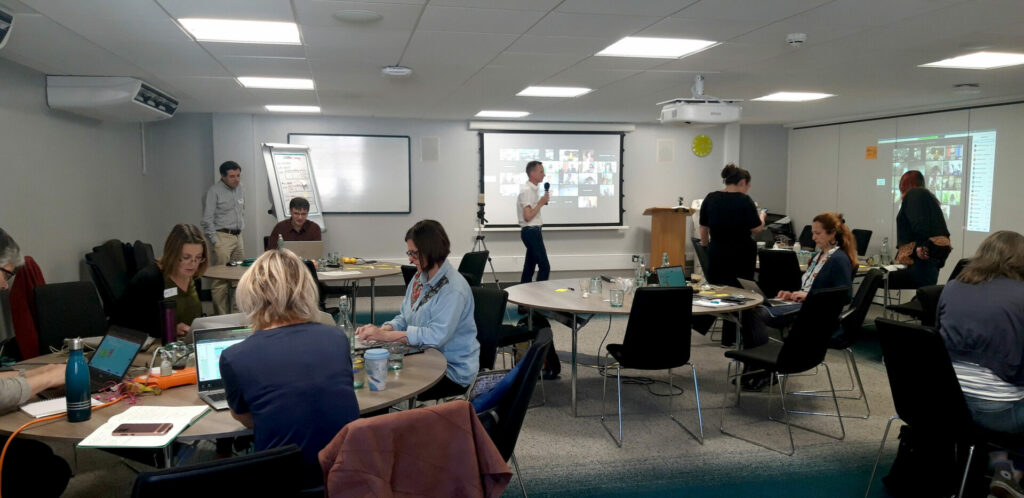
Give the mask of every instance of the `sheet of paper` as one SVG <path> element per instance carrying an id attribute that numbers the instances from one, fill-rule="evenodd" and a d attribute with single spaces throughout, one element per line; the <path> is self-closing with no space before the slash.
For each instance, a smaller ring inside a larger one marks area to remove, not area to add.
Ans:
<path id="1" fill-rule="evenodd" d="M 21 406 L 20 410 L 35 418 L 41 418 L 66 412 L 66 397 L 60 397 L 47 400 L 30 403 Z M 95 399 L 91 399 L 92 406 L 98 406 L 103 403 Z"/>
<path id="2" fill-rule="evenodd" d="M 357 270 L 333 270 L 331 271 L 318 272 L 318 276 L 329 276 L 336 277 L 354 275 L 358 275 L 362 273 Z"/>

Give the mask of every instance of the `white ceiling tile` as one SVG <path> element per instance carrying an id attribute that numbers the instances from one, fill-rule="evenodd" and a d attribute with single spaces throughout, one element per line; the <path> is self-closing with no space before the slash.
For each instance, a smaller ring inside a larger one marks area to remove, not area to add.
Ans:
<path id="1" fill-rule="evenodd" d="M 559 13 L 555 12 L 546 16 L 527 33 L 533 35 L 562 36 L 602 37 L 609 41 L 604 46 L 610 45 L 621 38 L 635 33 L 659 21 L 659 17 L 648 17 L 625 15 L 604 15 Z"/>
<path id="2" fill-rule="evenodd" d="M 540 54 L 568 54 L 580 56 L 591 56 L 616 41 L 605 38 L 589 37 L 554 36 L 528 34 L 519 38 L 508 48 L 506 52 L 514 52 Z"/>
<path id="3" fill-rule="evenodd" d="M 397 64 L 408 42 L 410 35 L 409 31 L 389 30 L 376 30 L 365 33 L 356 32 L 349 30 L 320 27 L 304 28 L 307 43 L 306 52 L 311 59 L 331 60 L 340 64 L 355 64 L 372 63 L 378 67 L 393 64 Z"/>
<path id="4" fill-rule="evenodd" d="M 153 0 L 163 7 L 173 18 L 207 18 L 294 22 L 294 19 L 289 2 L 277 0 Z"/>
<path id="5" fill-rule="evenodd" d="M 236 56 L 261 57 L 284 57 L 299 58 L 306 57 L 305 48 L 300 45 L 266 44 L 234 43 L 202 42 L 199 44 L 215 57 Z"/>
<path id="6" fill-rule="evenodd" d="M 462 7 L 479 8 L 493 8 L 515 10 L 534 10 L 549 11 L 563 0 L 432 0 L 430 5 Z"/>
<path id="7" fill-rule="evenodd" d="M 424 5 L 393 3 L 377 3 L 362 1 L 357 2 L 351 1 L 295 0 L 298 23 L 303 26 L 330 27 L 338 29 L 353 30 L 364 33 L 379 30 L 410 30 L 414 28 Z M 381 20 L 374 22 L 362 24 L 341 22 L 334 18 L 333 14 L 345 10 L 362 10 L 374 12 L 381 15 Z"/>
<path id="8" fill-rule="evenodd" d="M 311 74 L 308 61 L 303 58 L 278 58 L 256 57 L 221 57 L 219 60 L 233 76 L 285 77 L 290 78 L 310 78 Z"/>
<path id="9" fill-rule="evenodd" d="M 767 24 L 781 20 L 828 3 L 834 0 L 774 0 L 770 1 L 758 0 L 703 0 L 686 8 L 675 16 L 689 18 L 735 21 L 755 21 Z"/>
<path id="10" fill-rule="evenodd" d="M 516 39 L 515 35 L 469 33 L 456 33 L 429 31 L 416 31 L 410 44 L 400 63 L 416 70 L 426 69 L 435 66 L 454 66 L 480 68 L 498 55 Z"/>
<path id="11" fill-rule="evenodd" d="M 731 21 L 685 18 L 677 17 L 668 17 L 637 33 L 636 36 L 667 37 L 725 41 L 755 30 L 763 25 L 756 21 Z"/>
<path id="12" fill-rule="evenodd" d="M 546 14 L 542 11 L 525 11 L 490 9 L 436 6 L 429 5 L 424 12 L 417 28 L 417 30 L 483 33 L 521 34 L 530 28 Z"/>
<path id="13" fill-rule="evenodd" d="M 581 66 L 577 66 L 568 69 L 542 81 L 543 85 L 562 86 L 582 86 L 590 88 L 600 88 L 605 87 L 615 82 L 638 74 L 643 71 L 631 70 L 617 70 L 597 69 Z"/>
<path id="14" fill-rule="evenodd" d="M 698 0 L 656 0 L 634 1 L 629 2 L 620 0 L 565 0 L 556 8 L 556 12 L 566 12 L 573 13 L 596 14 L 633 15 L 643 16 L 662 17 L 670 15 L 696 2 Z"/>

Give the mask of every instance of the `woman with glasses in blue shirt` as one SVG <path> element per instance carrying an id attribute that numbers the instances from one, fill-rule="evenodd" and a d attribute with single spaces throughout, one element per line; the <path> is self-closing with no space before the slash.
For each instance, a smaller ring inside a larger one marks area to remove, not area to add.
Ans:
<path id="1" fill-rule="evenodd" d="M 411 263 L 417 267 L 417 272 L 407 288 L 400 312 L 395 318 L 379 327 L 369 324 L 358 328 L 356 334 L 363 341 L 401 342 L 416 346 L 436 348 L 443 353 L 448 363 L 445 376 L 439 383 L 416 397 L 423 400 L 436 399 L 464 394 L 478 373 L 480 346 L 476 338 L 477 331 L 474 319 L 474 302 L 468 282 L 446 259 L 450 251 L 449 239 L 440 223 L 433 220 L 422 220 L 408 230 L 405 237 L 408 249 L 406 253 Z"/>

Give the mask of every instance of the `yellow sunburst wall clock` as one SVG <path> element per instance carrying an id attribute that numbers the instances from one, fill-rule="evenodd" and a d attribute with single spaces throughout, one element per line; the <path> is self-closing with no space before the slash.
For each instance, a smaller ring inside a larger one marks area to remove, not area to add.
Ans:
<path id="1" fill-rule="evenodd" d="M 707 135 L 701 134 L 694 137 L 691 145 L 691 149 L 694 155 L 698 157 L 706 157 L 712 151 L 713 145 L 712 140 Z"/>

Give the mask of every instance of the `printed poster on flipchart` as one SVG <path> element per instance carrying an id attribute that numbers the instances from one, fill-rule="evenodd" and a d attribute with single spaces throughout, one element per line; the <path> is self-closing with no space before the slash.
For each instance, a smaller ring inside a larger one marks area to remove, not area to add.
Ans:
<path id="1" fill-rule="evenodd" d="M 286 209 L 292 198 L 302 197 L 309 201 L 310 205 L 309 215 L 318 215 L 322 213 L 316 201 L 317 197 L 314 192 L 313 184 L 307 154 L 303 152 L 280 152 L 274 151 L 272 155 L 281 195 L 282 204 Z"/>

